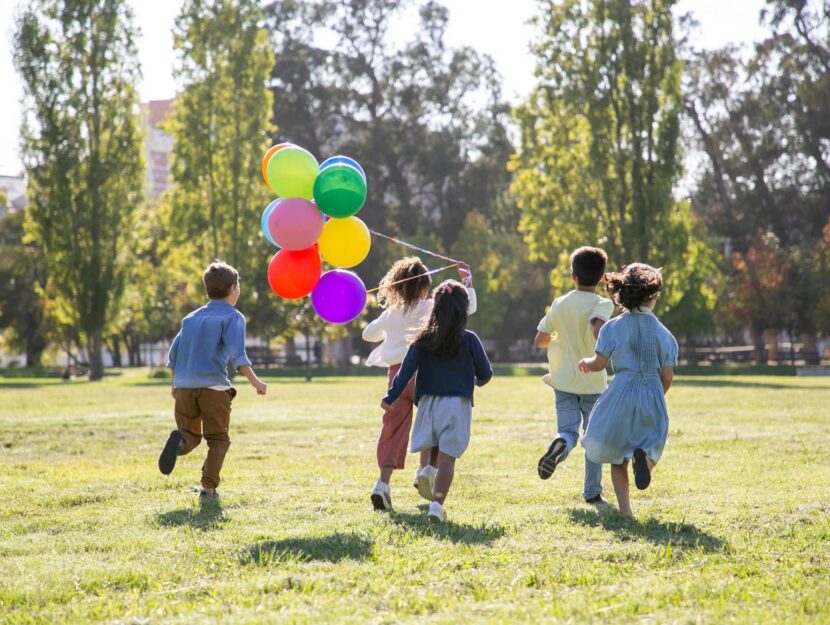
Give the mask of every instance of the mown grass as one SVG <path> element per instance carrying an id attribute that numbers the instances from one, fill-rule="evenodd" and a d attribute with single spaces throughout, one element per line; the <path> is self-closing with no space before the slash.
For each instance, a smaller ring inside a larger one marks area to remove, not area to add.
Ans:
<path id="1" fill-rule="evenodd" d="M 545 483 L 536 478 L 535 462 L 549 441 L 553 424 L 552 393 L 534 377 L 498 378 L 477 393 L 472 445 L 458 465 L 445 526 L 431 527 L 411 482 L 414 465 L 393 477 L 394 514 L 373 513 L 367 494 L 375 478 L 374 444 L 379 425 L 382 378 L 325 378 L 310 383 L 274 378 L 265 399 L 243 387 L 235 403 L 220 506 L 200 506 L 192 488 L 197 485 L 203 450 L 181 459 L 173 475 L 166 479 L 156 471 L 157 454 L 172 425 L 172 402 L 165 384 L 147 384 L 146 374 L 130 373 L 95 384 L 19 378 L 0 381 L 0 622 L 5 623 L 611 623 L 825 623 L 830 621 L 830 419 L 830 380 L 797 378 L 681 378 L 670 394 L 670 442 L 649 490 L 632 495 L 637 521 L 622 520 L 613 506 L 589 507 L 579 496 L 583 463 L 576 453 Z M 614 502 L 606 470 L 606 496 Z"/>

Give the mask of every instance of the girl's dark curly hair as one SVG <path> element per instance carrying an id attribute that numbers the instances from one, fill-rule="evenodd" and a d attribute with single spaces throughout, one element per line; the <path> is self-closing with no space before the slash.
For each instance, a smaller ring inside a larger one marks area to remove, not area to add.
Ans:
<path id="1" fill-rule="evenodd" d="M 433 292 L 434 304 L 431 314 L 425 326 L 419 331 L 414 340 L 413 344 L 442 356 L 451 356 L 456 353 L 462 342 L 468 319 L 469 297 L 465 288 L 460 282 L 453 280 L 445 280 Z"/>
<path id="2" fill-rule="evenodd" d="M 405 313 L 421 300 L 421 294 L 431 286 L 431 277 L 425 274 L 429 271 L 418 257 L 406 257 L 394 263 L 390 269 L 380 282 L 378 294 L 378 303 L 381 308 L 403 308 Z"/>
<path id="3" fill-rule="evenodd" d="M 660 270 L 644 263 L 635 263 L 624 266 L 620 272 L 606 274 L 606 289 L 612 295 L 615 302 L 622 307 L 630 311 L 640 307 L 661 291 L 663 282 Z"/>

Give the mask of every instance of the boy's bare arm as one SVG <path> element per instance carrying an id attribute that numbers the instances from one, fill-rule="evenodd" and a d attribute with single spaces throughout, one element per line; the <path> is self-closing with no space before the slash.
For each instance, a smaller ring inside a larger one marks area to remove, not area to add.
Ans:
<path id="1" fill-rule="evenodd" d="M 591 319 L 591 325 L 594 338 L 597 340 L 601 329 L 606 322 L 607 321 L 597 318 Z"/>
<path id="2" fill-rule="evenodd" d="M 254 372 L 251 366 L 247 365 L 239 366 L 239 371 L 247 378 L 250 383 L 257 391 L 257 395 L 265 395 L 267 390 L 267 384 L 261 381 Z"/>
<path id="3" fill-rule="evenodd" d="M 673 380 L 673 367 L 663 367 L 660 374 L 662 385 L 664 390 L 664 394 L 666 394 L 670 388 L 672 384 Z"/>
<path id="4" fill-rule="evenodd" d="M 548 348 L 550 344 L 553 336 L 549 333 L 538 331 L 534 339 L 534 346 L 540 349 L 544 349 Z"/>

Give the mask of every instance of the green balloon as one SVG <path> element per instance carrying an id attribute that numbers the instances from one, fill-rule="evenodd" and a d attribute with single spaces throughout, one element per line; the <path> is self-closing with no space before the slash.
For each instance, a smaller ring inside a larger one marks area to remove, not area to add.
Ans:
<path id="1" fill-rule="evenodd" d="M 343 218 L 352 216 L 360 210 L 365 202 L 367 195 L 367 186 L 366 181 L 357 169 L 349 165 L 343 164 L 331 165 L 319 172 L 313 186 L 313 195 L 318 208 L 327 215 L 334 218 Z"/>
<path id="2" fill-rule="evenodd" d="M 279 150 L 272 155 L 266 167 L 266 173 L 270 187 L 280 198 L 295 198 L 312 199 L 315 178 L 319 169 L 319 165 L 313 154 L 298 146 L 290 146 Z"/>

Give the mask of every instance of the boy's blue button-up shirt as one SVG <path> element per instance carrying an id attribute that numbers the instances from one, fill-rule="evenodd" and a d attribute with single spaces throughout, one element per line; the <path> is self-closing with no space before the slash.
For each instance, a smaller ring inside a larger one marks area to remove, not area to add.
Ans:
<path id="1" fill-rule="evenodd" d="M 208 304 L 189 314 L 182 320 L 182 328 L 175 338 L 170 348 L 167 366 L 174 371 L 173 385 L 177 388 L 201 388 L 215 386 L 231 386 L 227 371 L 228 360 L 232 362 L 235 369 L 251 364 L 245 352 L 245 318 L 235 307 L 223 300 L 211 300 Z"/>

